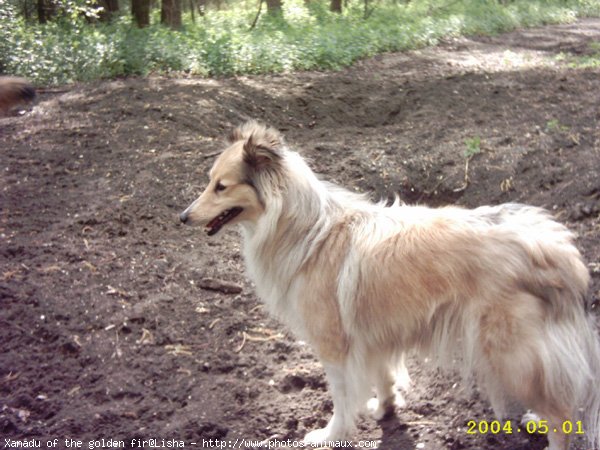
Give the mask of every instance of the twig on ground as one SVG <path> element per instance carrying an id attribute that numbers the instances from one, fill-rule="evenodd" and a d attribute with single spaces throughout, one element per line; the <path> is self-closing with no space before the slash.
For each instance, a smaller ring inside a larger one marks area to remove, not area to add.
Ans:
<path id="1" fill-rule="evenodd" d="M 453 190 L 453 192 L 457 193 L 466 190 L 470 183 L 469 174 L 468 176 L 469 167 L 469 163 L 472 157 L 473 156 L 470 156 L 466 158 L 465 165 L 465 169 L 464 182 L 462 186 Z"/>
<path id="2" fill-rule="evenodd" d="M 220 321 L 221 321 L 221 318 L 217 318 L 211 322 L 208 327 L 209 330 L 212 330 L 215 325 Z"/>
<path id="3" fill-rule="evenodd" d="M 217 152 L 213 152 L 206 154 L 205 154 L 201 156 L 205 159 L 207 159 L 211 157 L 217 156 L 222 152 L 220 151 L 215 151 Z"/>
<path id="4" fill-rule="evenodd" d="M 234 353 L 239 353 L 243 348 L 245 346 L 247 335 L 245 332 L 242 332 L 242 342 L 239 347 L 234 350 L 236 352 Z"/>

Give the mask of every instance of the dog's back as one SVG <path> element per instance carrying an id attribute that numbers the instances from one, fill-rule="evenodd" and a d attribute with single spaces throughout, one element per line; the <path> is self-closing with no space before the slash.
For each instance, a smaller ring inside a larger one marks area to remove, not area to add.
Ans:
<path id="1" fill-rule="evenodd" d="M 35 100 L 36 93 L 34 88 L 25 78 L 5 76 L 0 78 L 0 112 L 6 114 L 10 109 L 19 104 L 29 102 Z"/>

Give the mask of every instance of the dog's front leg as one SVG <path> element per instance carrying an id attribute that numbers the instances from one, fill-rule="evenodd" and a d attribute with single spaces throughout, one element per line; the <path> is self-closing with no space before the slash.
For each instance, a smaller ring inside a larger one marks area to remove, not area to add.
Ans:
<path id="1" fill-rule="evenodd" d="M 304 441 L 312 444 L 321 443 L 329 441 L 337 441 L 349 438 L 353 431 L 357 412 L 356 401 L 352 397 L 353 391 L 350 378 L 352 375 L 348 370 L 343 363 L 337 364 L 323 363 L 332 396 L 334 406 L 333 415 L 326 427 L 321 429 L 317 429 L 310 432 L 305 436 Z"/>

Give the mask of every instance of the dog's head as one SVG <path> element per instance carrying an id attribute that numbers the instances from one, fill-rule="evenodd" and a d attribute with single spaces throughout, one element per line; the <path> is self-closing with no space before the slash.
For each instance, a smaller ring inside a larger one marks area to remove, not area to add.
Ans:
<path id="1" fill-rule="evenodd" d="M 228 137 L 229 145 L 218 157 L 209 173 L 209 182 L 203 193 L 180 215 L 181 222 L 192 225 L 204 225 L 209 236 L 216 234 L 224 226 L 246 221 L 256 221 L 265 209 L 264 189 L 276 187 L 278 175 L 284 152 L 283 140 L 278 131 L 250 121 L 234 129 Z"/>

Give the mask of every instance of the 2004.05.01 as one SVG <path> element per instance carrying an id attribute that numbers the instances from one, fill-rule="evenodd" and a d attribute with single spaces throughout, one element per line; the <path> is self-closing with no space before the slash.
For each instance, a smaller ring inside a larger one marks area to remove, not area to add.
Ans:
<path id="1" fill-rule="evenodd" d="M 584 434 L 582 421 L 563 421 L 561 428 L 549 428 L 547 420 L 542 420 L 536 421 L 532 420 L 528 421 L 521 427 L 513 427 L 511 420 L 503 422 L 497 420 L 491 421 L 482 420 L 480 421 L 471 420 L 467 422 L 467 434 L 505 434 L 522 433 L 533 434 L 537 433 L 542 434 L 556 433 L 573 434 Z"/>

